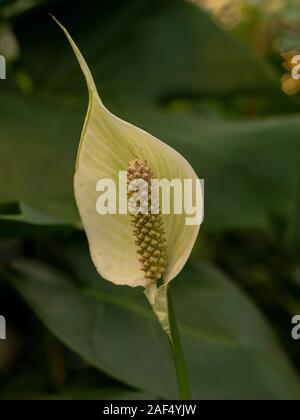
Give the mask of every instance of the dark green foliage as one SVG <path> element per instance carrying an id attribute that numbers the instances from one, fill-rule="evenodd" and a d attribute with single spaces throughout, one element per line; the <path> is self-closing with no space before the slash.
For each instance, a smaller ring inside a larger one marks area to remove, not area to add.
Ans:
<path id="1" fill-rule="evenodd" d="M 300 103 L 298 97 L 288 98 L 281 91 L 278 58 L 272 63 L 221 30 L 205 12 L 182 0 L 125 0 L 73 2 L 65 1 L 37 1 L 28 9 L 17 8 L 19 1 L 0 3 L 0 25 L 11 28 L 19 44 L 20 56 L 7 64 L 7 81 L 0 80 L 0 311 L 8 320 L 8 340 L 0 342 L 0 399 L 33 398 L 101 399 L 176 398 L 176 384 L 167 341 L 140 290 L 111 286 L 97 275 L 89 259 L 73 196 L 73 176 L 77 147 L 87 105 L 86 87 L 79 68 L 65 39 L 47 13 L 51 12 L 69 29 L 90 66 L 105 105 L 119 116 L 149 131 L 181 152 L 205 181 L 205 221 L 190 262 L 174 283 L 174 300 L 185 350 L 193 399 L 300 399 L 299 368 L 299 343 L 291 339 L 291 317 L 300 312 L 299 249 L 299 209 Z"/>

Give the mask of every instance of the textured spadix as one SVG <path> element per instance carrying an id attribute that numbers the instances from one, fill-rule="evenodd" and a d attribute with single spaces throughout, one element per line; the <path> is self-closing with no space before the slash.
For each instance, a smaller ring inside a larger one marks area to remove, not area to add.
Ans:
<path id="1" fill-rule="evenodd" d="M 99 215 L 96 211 L 96 202 L 99 194 L 96 190 L 97 180 L 106 178 L 113 179 L 118 186 L 118 179 L 119 171 L 126 171 L 130 161 L 137 158 L 146 160 L 155 178 L 178 179 L 196 179 L 197 175 L 187 161 L 175 150 L 146 132 L 120 119 L 107 110 L 100 99 L 91 73 L 79 50 L 65 28 L 57 22 L 65 33 L 72 47 L 86 79 L 89 95 L 89 105 L 82 133 L 78 152 L 74 182 L 75 196 L 84 228 L 87 235 L 92 259 L 98 271 L 103 278 L 119 285 L 140 286 L 145 287 L 147 296 L 157 313 L 162 323 L 167 322 L 164 304 L 160 305 L 159 301 L 165 298 L 165 286 L 160 288 L 162 293 L 157 293 L 157 287 L 146 278 L 140 264 L 133 233 L 130 215 Z M 167 258 L 168 262 L 164 276 L 164 284 L 168 283 L 181 271 L 189 256 L 197 236 L 200 226 L 187 226 L 185 222 L 186 214 L 177 215 L 162 215 L 168 252 Z"/>

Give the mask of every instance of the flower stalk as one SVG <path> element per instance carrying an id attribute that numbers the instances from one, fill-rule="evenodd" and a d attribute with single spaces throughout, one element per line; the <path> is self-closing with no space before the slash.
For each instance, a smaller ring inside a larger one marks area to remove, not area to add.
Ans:
<path id="1" fill-rule="evenodd" d="M 188 400 L 191 398 L 190 394 L 190 390 L 187 372 L 185 360 L 182 346 L 178 329 L 175 314 L 171 293 L 170 284 L 167 291 L 168 307 L 170 330 L 170 344 L 172 352 L 176 374 L 179 394 L 180 400 Z"/>

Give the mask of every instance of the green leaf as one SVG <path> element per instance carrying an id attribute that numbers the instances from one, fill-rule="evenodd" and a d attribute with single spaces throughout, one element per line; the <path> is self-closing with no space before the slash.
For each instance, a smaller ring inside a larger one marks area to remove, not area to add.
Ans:
<path id="1" fill-rule="evenodd" d="M 227 33 L 219 29 L 209 16 L 199 8 L 183 0 L 118 0 L 93 2 L 89 0 L 88 7 L 83 9 L 79 3 L 73 4 L 71 14 L 68 3 L 51 8 L 51 13 L 59 19 L 72 35 L 87 61 L 91 66 L 92 73 L 100 88 L 100 95 L 106 104 L 108 99 L 152 103 L 159 103 L 162 98 L 177 94 L 191 94 L 216 93 L 232 91 L 266 90 L 276 88 L 276 78 L 268 64 L 241 45 Z M 20 33 L 20 42 L 24 57 L 24 64 L 40 89 L 60 95 L 66 91 L 73 96 L 82 92 L 80 75 L 74 63 L 70 60 L 65 46 L 59 33 L 51 28 L 45 14 L 41 13 L 19 23 L 16 27 L 16 34 Z"/>
<path id="2" fill-rule="evenodd" d="M 0 100 L 2 112 L 1 117 L 1 167 L 0 172 L 3 180 L 0 186 L 0 220 L 14 222 L 20 225 L 27 223 L 31 225 L 44 226 L 79 225 L 79 219 L 74 200 L 72 188 L 72 182 L 76 153 L 76 143 L 80 129 L 81 117 L 77 110 L 73 113 L 71 108 L 57 107 L 55 102 L 34 99 L 20 94 L 11 94 L 6 88 L 1 94 Z M 18 113 L 18 124 L 14 121 Z"/>
<path id="3" fill-rule="evenodd" d="M 132 389 L 121 384 L 96 385 L 87 383 L 85 380 L 76 380 L 71 383 L 70 381 L 60 389 L 56 390 L 49 386 L 49 381 L 45 380 L 42 376 L 31 372 L 31 373 L 21 375 L 1 388 L 0 396 L 0 400 L 137 400 L 152 399 L 151 395 Z M 78 372 L 78 376 L 84 374 L 84 372 Z"/>
<path id="4" fill-rule="evenodd" d="M 18 17 L 24 13 L 29 12 L 27 11 L 32 11 L 33 9 L 45 4 L 53 3 L 56 0 L 31 0 L 27 1 L 17 0 L 2 0 L 0 6 L 0 15 L 1 19 L 8 19 L 14 17 Z"/>
<path id="5" fill-rule="evenodd" d="M 13 284 L 47 327 L 61 340 L 90 363 L 112 376 L 135 387 L 167 399 L 176 398 L 176 384 L 167 339 L 139 290 L 116 287 L 100 279 L 96 283 L 93 274 L 83 268 L 80 277 L 86 286 L 79 286 L 77 281 L 47 266 L 31 261 L 15 261 L 12 266 L 14 273 L 10 276 Z M 266 322 L 252 302 L 217 270 L 204 263 L 185 270 L 180 281 L 175 282 L 173 289 L 176 311 L 188 366 L 193 398 L 198 399 L 300 399 L 299 380 Z"/>

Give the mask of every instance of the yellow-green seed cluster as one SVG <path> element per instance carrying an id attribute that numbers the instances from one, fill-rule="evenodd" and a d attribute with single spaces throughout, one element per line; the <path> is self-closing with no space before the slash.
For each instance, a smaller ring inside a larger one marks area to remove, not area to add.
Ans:
<path id="1" fill-rule="evenodd" d="M 144 277 L 153 282 L 160 280 L 166 269 L 167 261 L 167 248 L 163 220 L 161 214 L 151 214 L 151 179 L 153 179 L 153 174 L 147 164 L 147 161 L 143 159 L 136 159 L 129 162 L 129 166 L 127 172 L 127 177 L 128 185 L 131 181 L 140 180 L 146 181 L 148 185 L 148 194 L 144 195 L 146 203 L 140 203 L 142 208 L 145 209 L 145 204 L 148 209 L 148 213 L 138 212 L 132 216 L 133 233 L 136 239 L 135 244 L 136 244 L 142 271 L 144 271 Z M 132 197 L 134 191 L 128 191 L 128 198 Z M 157 190 L 155 193 L 157 198 Z"/>

